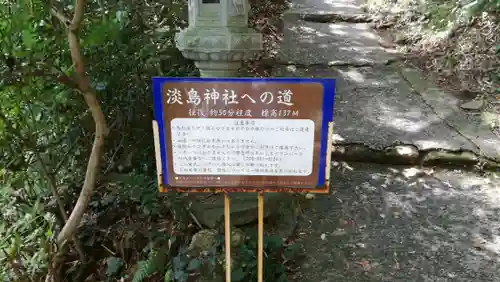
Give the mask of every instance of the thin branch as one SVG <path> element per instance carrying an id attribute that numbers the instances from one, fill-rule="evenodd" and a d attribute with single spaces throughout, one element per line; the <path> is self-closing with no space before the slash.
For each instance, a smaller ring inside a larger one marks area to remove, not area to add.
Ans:
<path id="1" fill-rule="evenodd" d="M 124 145 L 122 145 L 125 138 L 125 135 L 122 135 L 122 137 L 120 140 L 120 141 L 113 154 L 110 158 L 108 167 L 104 170 L 103 175 L 107 175 L 110 170 L 114 167 L 114 160 L 118 152 L 123 146 Z"/>
<path id="2" fill-rule="evenodd" d="M 77 88 L 77 84 L 68 76 L 64 74 L 58 74 L 60 75 L 49 73 L 43 72 L 42 70 L 38 70 L 33 72 L 27 73 L 27 75 L 42 77 L 46 77 L 52 79 L 52 80 L 60 83 L 72 89 L 73 89 Z"/>
<path id="3" fill-rule="evenodd" d="M 59 162 L 52 171 L 53 174 L 57 174 L 59 170 L 64 163 L 68 155 L 72 150 L 76 144 L 77 144 L 80 139 L 79 136 L 70 146 Z"/>
<path id="4" fill-rule="evenodd" d="M 85 4 L 85 0 L 76 0 L 75 10 L 74 15 L 69 28 L 71 32 L 75 32 L 79 30 L 82 20 L 83 22 Z"/>
<path id="5" fill-rule="evenodd" d="M 54 197 L 55 197 L 56 203 L 59 209 L 59 211 L 64 221 L 66 222 L 68 218 L 65 211 L 63 202 L 62 201 L 57 190 L 57 186 L 56 181 L 52 174 L 49 171 L 42 158 L 39 153 L 35 150 L 34 153 L 38 162 L 39 163 L 46 178 L 48 180 L 50 189 Z"/>
<path id="6" fill-rule="evenodd" d="M 48 68 L 52 68 L 60 73 L 54 73 L 49 70 L 40 69 L 32 70 L 26 70 L 29 66 L 25 67 L 25 69 L 19 69 L 19 71 L 15 73 L 11 72 L 8 77 L 10 82 L 9 84 L 13 85 L 19 83 L 23 83 L 26 78 L 35 77 L 41 77 L 46 78 L 50 81 L 54 81 L 62 84 L 72 89 L 77 89 L 78 87 L 76 83 L 70 77 L 60 70 L 55 67 L 42 62 L 37 63 L 37 65 L 42 65 Z"/>
<path id="7" fill-rule="evenodd" d="M 51 8 L 50 13 L 56 18 L 67 28 L 71 23 L 70 19 L 65 16 L 65 15 L 58 11 L 54 8 Z"/>
<path id="8" fill-rule="evenodd" d="M 69 47 L 75 71 L 76 79 L 77 84 L 92 115 L 95 125 L 95 133 L 94 140 L 86 171 L 84 183 L 77 201 L 66 223 L 57 237 L 57 241 L 61 244 L 74 235 L 86 209 L 93 192 L 97 178 L 104 149 L 104 139 L 108 134 L 109 130 L 107 126 L 106 121 L 98 100 L 95 94 L 90 87 L 88 78 L 85 72 L 84 64 L 81 52 L 81 47 L 79 42 L 78 31 L 83 20 L 85 3 L 85 0 L 76 0 L 74 15 L 70 25 L 67 29 Z"/>
<path id="9" fill-rule="evenodd" d="M 47 180 L 48 180 L 50 189 L 52 193 L 55 198 L 56 202 L 65 224 L 68 220 L 68 217 L 65 211 L 64 205 L 57 190 L 57 184 L 54 175 L 50 173 L 48 169 L 40 155 L 36 150 L 35 154 L 38 161 Z M 74 234 L 72 238 L 75 244 L 76 249 L 81 259 L 84 260 L 85 258 L 85 254 L 81 245 Z"/>

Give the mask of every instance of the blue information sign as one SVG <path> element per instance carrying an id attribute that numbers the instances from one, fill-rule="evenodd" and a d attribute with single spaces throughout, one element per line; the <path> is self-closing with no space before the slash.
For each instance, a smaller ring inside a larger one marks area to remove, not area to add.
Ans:
<path id="1" fill-rule="evenodd" d="M 285 78 L 184 78 L 154 77 L 153 88 L 155 119 L 158 125 L 159 155 L 161 159 L 161 185 L 167 189 L 178 189 L 188 191 L 205 191 L 208 186 L 216 190 L 235 191 L 255 191 L 262 189 L 269 191 L 302 190 L 328 191 L 329 167 L 335 88 L 335 79 Z"/>

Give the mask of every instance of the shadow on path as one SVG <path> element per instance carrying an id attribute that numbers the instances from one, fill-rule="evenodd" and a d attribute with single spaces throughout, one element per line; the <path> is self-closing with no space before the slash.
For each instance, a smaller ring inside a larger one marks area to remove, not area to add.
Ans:
<path id="1" fill-rule="evenodd" d="M 306 249 L 307 259 L 299 271 L 300 275 L 295 281 L 313 282 L 334 281 L 468 281 L 500 281 L 500 180 L 491 176 L 481 176 L 462 171 L 438 171 L 430 173 L 407 167 L 387 167 L 359 164 L 352 166 L 337 163 L 332 172 L 332 183 L 337 193 L 329 196 L 318 196 L 313 208 L 307 211 L 301 224 L 299 239 Z"/>

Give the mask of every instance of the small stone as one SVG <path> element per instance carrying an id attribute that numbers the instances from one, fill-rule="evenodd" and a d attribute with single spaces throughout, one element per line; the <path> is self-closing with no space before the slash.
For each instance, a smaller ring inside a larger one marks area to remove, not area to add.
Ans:
<path id="1" fill-rule="evenodd" d="M 461 105 L 461 108 L 465 110 L 480 110 L 484 105 L 484 100 L 480 99 L 481 100 L 475 100 L 467 102 Z"/>
<path id="2" fill-rule="evenodd" d="M 341 228 L 337 228 L 332 234 L 334 236 L 341 236 L 346 234 L 346 233 L 345 229 Z"/>
<path id="3" fill-rule="evenodd" d="M 200 193 L 194 193 L 185 198 L 186 203 L 202 226 L 205 226 L 211 229 L 216 229 L 224 224 L 224 200 L 223 195 L 219 194 L 212 196 L 208 199 Z M 234 226 L 243 226 L 257 221 L 258 207 L 256 196 L 252 193 L 233 193 L 231 199 L 231 224 Z M 280 207 L 288 204 L 293 205 L 293 195 L 285 193 L 266 193 L 264 196 L 264 207 Z M 268 218 L 272 216 L 278 216 L 282 210 L 278 208 L 264 208 L 264 218 Z"/>
<path id="4" fill-rule="evenodd" d="M 419 175 L 423 175 L 424 173 L 422 169 L 417 169 L 419 168 L 411 167 L 413 168 L 409 168 L 402 170 L 402 173 L 407 179 L 418 176 Z"/>
<path id="5" fill-rule="evenodd" d="M 357 245 L 356 246 L 360 248 L 364 248 L 367 246 L 363 243 L 359 242 L 355 244 Z"/>
<path id="6" fill-rule="evenodd" d="M 395 146 L 394 149 L 397 154 L 401 156 L 410 157 L 418 157 L 419 153 L 417 148 L 415 146 L 403 145 L 397 145 L 399 146 Z"/>
<path id="7" fill-rule="evenodd" d="M 478 250 L 483 250 L 485 249 L 485 245 L 486 241 L 484 239 L 480 238 L 473 238 L 472 241 L 472 247 L 473 247 Z"/>
<path id="8" fill-rule="evenodd" d="M 315 194 L 307 193 L 305 197 L 308 201 L 309 200 L 315 199 L 316 195 L 315 197 Z"/>
<path id="9" fill-rule="evenodd" d="M 442 70 L 441 73 L 443 76 L 447 77 L 451 77 L 453 75 L 453 71 L 452 70 L 444 69 L 446 70 Z"/>
<path id="10" fill-rule="evenodd" d="M 190 244 L 189 249 L 194 251 L 201 252 L 209 251 L 214 245 L 216 241 L 216 237 L 218 233 L 216 230 L 205 229 L 200 231 L 194 235 Z"/>
<path id="11" fill-rule="evenodd" d="M 401 45 L 405 44 L 408 40 L 408 39 L 405 35 L 401 34 L 396 34 L 395 38 L 394 39 L 394 43 L 400 45 Z"/>
<path id="12" fill-rule="evenodd" d="M 286 69 L 291 72 L 295 72 L 297 71 L 297 67 L 294 65 L 290 65 L 286 66 Z"/>
<path id="13" fill-rule="evenodd" d="M 321 236 L 321 240 L 326 240 L 326 234 L 322 233 L 324 234 L 321 234 L 320 238 Z"/>
<path id="14" fill-rule="evenodd" d="M 241 229 L 235 228 L 231 230 L 231 246 L 236 248 L 237 247 L 241 246 L 245 241 L 246 237 L 244 232 Z"/>
<path id="15" fill-rule="evenodd" d="M 492 129 L 497 128 L 500 122 L 500 118 L 498 114 L 491 112 L 486 111 L 481 114 L 482 121 Z"/>
<path id="16" fill-rule="evenodd" d="M 404 159 L 408 161 L 414 160 L 412 161 L 414 161 L 418 158 L 420 153 L 419 152 L 417 147 L 412 145 L 394 145 L 396 146 L 392 146 L 385 149 L 385 156 L 400 159 Z"/>

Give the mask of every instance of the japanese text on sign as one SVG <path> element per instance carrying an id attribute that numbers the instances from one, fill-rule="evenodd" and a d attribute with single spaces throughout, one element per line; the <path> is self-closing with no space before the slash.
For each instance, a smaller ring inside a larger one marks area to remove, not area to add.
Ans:
<path id="1" fill-rule="evenodd" d="M 238 94 L 233 90 L 225 89 L 222 91 L 216 90 L 215 88 L 207 89 L 202 93 L 193 88 L 191 88 L 184 92 L 176 88 L 171 88 L 166 90 L 166 100 L 167 104 L 191 104 L 195 106 L 199 106 L 202 104 L 209 105 L 235 105 L 240 103 L 240 101 L 245 100 L 253 104 L 260 103 L 264 105 L 269 105 L 274 103 L 289 106 L 294 105 L 292 101 L 293 93 L 290 89 L 283 90 L 279 90 L 275 93 L 268 91 L 263 92 L 256 95 L 251 95 L 247 93 Z"/>
<path id="2" fill-rule="evenodd" d="M 220 119 L 212 118 L 208 119 L 174 118 L 171 123 L 173 168 L 175 173 L 179 175 L 260 175 L 285 176 L 306 176 L 312 174 L 314 145 L 314 121 L 306 119 L 295 119 L 291 120 L 277 119 L 234 119 L 226 118 Z"/>
<path id="3" fill-rule="evenodd" d="M 238 108 L 233 110 L 234 109 L 208 109 L 208 110 L 196 108 L 190 108 L 188 111 L 188 115 L 191 117 L 261 117 L 265 118 L 282 117 L 299 117 L 299 110 L 288 110 L 266 109 L 262 109 L 257 111 L 250 109 L 242 109 Z"/>

